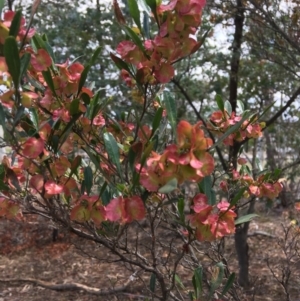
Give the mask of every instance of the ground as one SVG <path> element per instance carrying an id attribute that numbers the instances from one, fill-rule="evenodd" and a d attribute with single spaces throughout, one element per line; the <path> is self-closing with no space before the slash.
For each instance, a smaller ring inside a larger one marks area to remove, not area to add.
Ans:
<path id="1" fill-rule="evenodd" d="M 71 283 L 75 282 L 99 288 L 106 288 L 111 289 L 122 286 L 129 280 L 130 274 L 119 262 L 115 262 L 113 257 L 107 253 L 105 249 L 94 244 L 83 241 L 67 233 L 60 233 L 56 242 L 52 242 L 52 229 L 44 219 L 28 216 L 22 221 L 0 220 L 0 280 L 16 278 L 32 278 L 53 283 Z M 287 211 L 275 212 L 263 213 L 251 223 L 249 234 L 250 258 L 252 287 L 247 290 L 239 291 L 242 300 L 269 301 L 287 300 L 283 288 L 275 278 L 268 267 L 267 262 L 274 271 L 274 276 L 281 277 L 286 256 L 292 256 L 296 249 L 296 245 L 292 245 L 291 252 L 287 250 L 285 256 L 278 242 L 278 237 L 284 237 L 283 226 L 287 226 L 290 222 Z M 140 284 L 134 281 L 117 296 L 108 295 L 99 297 L 79 291 L 57 291 L 44 288 L 29 282 L 0 282 L 0 301 L 17 301 L 22 300 L 26 301 L 55 300 L 63 301 L 126 300 L 145 300 L 145 292 Z M 291 299 L 300 295 L 300 265 L 299 256 L 295 256 L 290 259 L 291 265 L 290 289 Z M 233 241 L 233 237 L 227 237 L 226 242 L 226 257 L 233 271 L 237 271 L 237 264 Z M 82 251 L 92 251 L 96 258 L 91 258 Z M 296 235 L 296 230 L 292 229 L 290 234 Z"/>

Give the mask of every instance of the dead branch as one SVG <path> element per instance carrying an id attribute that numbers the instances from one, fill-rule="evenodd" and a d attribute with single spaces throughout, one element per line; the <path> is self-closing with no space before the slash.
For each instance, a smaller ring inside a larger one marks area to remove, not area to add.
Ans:
<path id="1" fill-rule="evenodd" d="M 117 294 L 125 291 L 132 281 L 136 280 L 135 279 L 134 275 L 131 275 L 127 281 L 121 286 L 118 286 L 111 289 L 103 289 L 92 287 L 79 283 L 74 282 L 70 283 L 63 283 L 59 284 L 32 278 L 22 278 L 4 279 L 0 279 L 0 283 L 10 283 L 14 282 L 21 283 L 29 283 L 48 289 L 58 291 L 82 290 L 86 293 L 100 296 Z"/>
<path id="2" fill-rule="evenodd" d="M 265 236 L 272 238 L 276 238 L 276 236 L 271 234 L 264 231 L 256 231 L 252 233 L 250 233 L 247 235 L 248 237 L 252 236 L 256 236 L 260 235 Z"/>

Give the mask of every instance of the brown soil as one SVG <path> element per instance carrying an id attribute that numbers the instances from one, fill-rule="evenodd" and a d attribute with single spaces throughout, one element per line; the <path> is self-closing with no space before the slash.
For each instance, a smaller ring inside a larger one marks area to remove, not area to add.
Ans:
<path id="1" fill-rule="evenodd" d="M 60 233 L 56 242 L 52 242 L 52 229 L 44 220 L 39 217 L 28 216 L 21 221 L 15 221 L 0 219 L 0 280 L 16 278 L 33 278 L 54 283 L 62 283 L 75 282 L 99 288 L 107 288 L 112 289 L 122 285 L 130 278 L 130 272 L 118 262 L 102 247 L 82 240 L 68 233 Z M 267 260 L 274 271 L 275 276 L 281 277 L 286 257 L 277 243 L 278 239 L 284 235 L 282 225 L 288 226 L 289 222 L 286 211 L 280 214 L 263 214 L 251 223 L 249 240 L 250 252 L 250 270 L 252 286 L 249 290 L 239 290 L 240 300 L 271 301 L 288 300 L 280 283 L 275 279 L 267 265 Z M 16 301 L 23 300 L 27 301 L 54 300 L 62 301 L 127 300 L 144 300 L 147 293 L 139 282 L 133 282 L 123 293 L 116 296 L 96 296 L 80 291 L 58 291 L 42 288 L 31 283 L 0 282 L 0 301 Z M 299 256 L 295 256 L 290 260 L 292 274 L 290 278 L 289 289 L 292 301 L 300 295 L 300 265 Z M 233 237 L 227 237 L 226 242 L 226 256 L 232 271 L 237 271 L 237 264 L 233 241 Z M 87 252 L 96 256 L 92 258 L 86 254 Z M 291 232 L 295 236 L 295 228 Z M 191 280 L 186 278 L 186 282 Z"/>

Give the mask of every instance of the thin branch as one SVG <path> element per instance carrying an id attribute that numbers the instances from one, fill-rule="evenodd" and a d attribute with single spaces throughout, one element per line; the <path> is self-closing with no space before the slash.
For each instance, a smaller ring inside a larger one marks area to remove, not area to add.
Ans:
<path id="1" fill-rule="evenodd" d="M 275 122 L 291 105 L 297 98 L 300 94 L 300 87 L 299 87 L 290 98 L 286 104 L 272 117 L 267 121 L 266 122 L 266 127 L 263 129 L 265 129 Z"/>

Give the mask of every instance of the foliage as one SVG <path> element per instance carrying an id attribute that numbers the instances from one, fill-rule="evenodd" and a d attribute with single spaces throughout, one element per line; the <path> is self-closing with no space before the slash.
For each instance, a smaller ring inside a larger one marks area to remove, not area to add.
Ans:
<path id="1" fill-rule="evenodd" d="M 141 107 L 141 111 L 128 109 L 122 112 L 121 119 L 117 119 L 97 90 L 88 85 L 88 74 L 96 62 L 101 50 L 97 49 L 84 66 L 79 61 L 58 63 L 47 37 L 26 29 L 25 21 L 20 12 L 6 11 L 1 22 L 0 42 L 1 60 L 1 84 L 6 87 L 1 96 L 1 117 L 4 127 L 3 143 L 12 149 L 12 158 L 4 157 L 0 171 L 0 215 L 9 218 L 21 218 L 24 211 L 47 216 L 76 234 L 101 244 L 135 269 L 151 274 L 149 294 L 162 300 L 175 299 L 181 285 L 177 273 L 180 262 L 191 253 L 195 244 L 204 241 L 214 241 L 235 232 L 236 204 L 242 196 L 277 197 L 283 187 L 278 180 L 278 174 L 265 173 L 256 178 L 246 166 L 244 158 L 239 158 L 239 171 L 236 165 L 229 169 L 221 186 L 227 193 L 227 199 L 218 198 L 216 203 L 214 197 L 216 185 L 209 180 L 215 169 L 215 151 L 221 144 L 233 147 L 238 144 L 261 136 L 264 124 L 247 110 L 237 113 L 231 103 L 223 102 L 222 97 L 216 98 L 220 111 L 213 112 L 208 119 L 193 124 L 183 119 L 176 124 L 176 99 L 167 93 L 161 94 L 165 84 L 169 83 L 174 77 L 176 64 L 198 51 L 202 44 L 193 36 L 201 24 L 201 14 L 206 1 L 193 1 L 173 0 L 167 4 L 159 4 L 155 1 L 147 0 L 147 6 L 157 28 L 150 37 L 146 28 L 141 26 L 139 8 L 134 1 L 130 1 L 129 12 L 138 28 L 127 25 L 118 3 L 114 0 L 114 10 L 121 29 L 128 38 L 117 45 L 115 53 L 111 53 L 111 58 L 119 69 L 122 78 Z M 196 257 L 190 264 L 194 270 L 192 300 L 220 298 L 223 294 L 217 290 L 224 283 L 223 293 L 227 293 L 234 279 L 231 275 L 223 282 L 225 266 L 221 263 L 217 264 L 218 273 L 212 278 L 209 292 L 202 289 L 201 271 Z M 164 242 L 158 237 L 163 225 L 175 225 L 169 232 L 179 234 L 182 250 L 176 250 L 172 241 Z M 143 256 L 143 245 L 139 240 L 139 233 L 143 233 L 142 220 L 148 220 L 150 241 L 151 259 Z M 184 198 L 181 186 L 188 182 L 198 183 L 201 189 L 189 200 Z M 164 261 L 159 261 L 158 248 L 164 248 L 168 254 Z M 248 222 L 253 216 L 245 216 L 242 222 Z M 134 245 L 128 243 L 128 236 L 135 240 Z M 136 236 L 132 236 L 132 230 L 136 231 Z M 149 122 L 151 114 L 155 117 Z M 183 209 L 188 206 L 188 213 Z"/>

